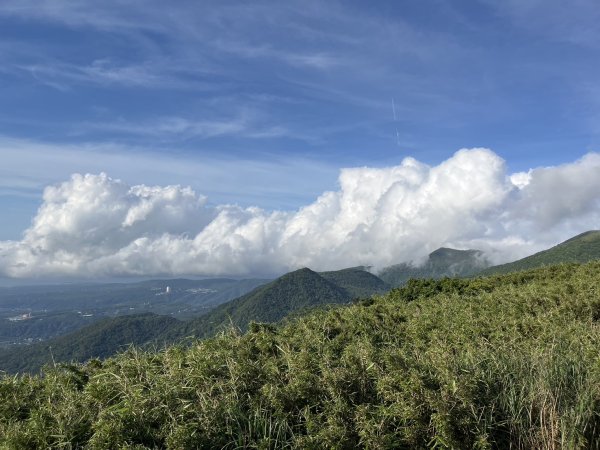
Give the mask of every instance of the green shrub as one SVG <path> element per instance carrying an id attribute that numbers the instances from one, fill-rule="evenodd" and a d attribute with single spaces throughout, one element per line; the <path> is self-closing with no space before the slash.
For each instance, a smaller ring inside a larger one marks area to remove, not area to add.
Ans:
<path id="1" fill-rule="evenodd" d="M 211 339 L 154 352 L 131 349 L 109 360 L 45 368 L 43 376 L 0 377 L 0 448 L 14 449 L 47 448 L 195 448 L 258 449 L 291 448 L 421 448 L 494 449 L 600 448 L 600 330 L 598 322 L 600 299 L 600 263 L 551 267 L 523 273 L 468 280 L 419 280 L 368 302 L 317 310 L 278 326 L 253 323 L 245 335 L 232 328 Z"/>

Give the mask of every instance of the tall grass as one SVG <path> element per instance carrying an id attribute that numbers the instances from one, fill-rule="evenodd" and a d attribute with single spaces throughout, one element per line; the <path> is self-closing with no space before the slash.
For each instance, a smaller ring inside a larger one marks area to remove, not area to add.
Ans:
<path id="1" fill-rule="evenodd" d="M 406 287 L 355 305 L 315 311 L 280 326 L 253 324 L 245 335 L 233 330 L 189 346 L 174 346 L 159 352 L 144 352 L 133 349 L 108 360 L 46 368 L 43 377 L 5 376 L 0 380 L 0 448 L 15 449 L 46 448 L 173 448 L 220 448 L 229 449 L 322 448 L 591 449 L 600 449 L 600 262 L 579 266 L 562 266 L 506 276 L 471 280 L 414 281 Z"/>

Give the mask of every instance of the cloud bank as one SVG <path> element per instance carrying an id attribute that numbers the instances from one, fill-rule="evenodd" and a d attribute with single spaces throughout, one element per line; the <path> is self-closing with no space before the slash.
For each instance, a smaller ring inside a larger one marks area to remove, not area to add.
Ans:
<path id="1" fill-rule="evenodd" d="M 452 157 L 436 166 L 429 166 L 409 156 L 397 166 L 384 168 L 350 168 L 340 170 L 338 190 L 323 193 L 312 203 L 294 212 L 268 211 L 255 207 L 244 208 L 236 205 L 208 206 L 206 198 L 186 186 L 130 186 L 105 174 L 75 174 L 67 182 L 45 188 L 42 205 L 20 241 L 0 241 L 0 274 L 9 277 L 177 275 L 256 275 L 275 274 L 305 266 L 318 270 L 335 269 L 357 265 L 382 266 L 421 258 L 441 246 L 482 249 L 494 262 L 502 262 L 538 251 L 585 230 L 597 228 L 600 221 L 600 154 L 591 153 L 576 161 L 565 165 L 533 169 L 526 173 L 508 173 L 505 162 L 490 149 L 460 149 Z"/>

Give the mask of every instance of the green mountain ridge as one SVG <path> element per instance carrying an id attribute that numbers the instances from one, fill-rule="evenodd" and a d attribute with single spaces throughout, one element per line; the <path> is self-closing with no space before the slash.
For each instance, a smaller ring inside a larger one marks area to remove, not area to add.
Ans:
<path id="1" fill-rule="evenodd" d="M 245 330 L 250 322 L 277 322 L 292 312 L 320 305 L 345 303 L 351 300 L 351 296 L 344 289 L 307 268 L 303 268 L 286 274 L 270 283 L 259 287 L 253 291 L 239 298 L 218 307 L 207 314 L 184 324 L 181 330 L 176 330 L 182 336 L 207 337 L 226 327 L 233 326 Z"/>
<path id="2" fill-rule="evenodd" d="M 355 268 L 350 268 L 334 271 L 319 272 L 320 276 L 333 283 L 344 290 L 350 298 L 360 298 L 369 297 L 375 294 L 382 294 L 390 290 L 390 286 L 377 276 L 369 272 L 364 267 L 357 267 Z"/>
<path id="3" fill-rule="evenodd" d="M 532 269 L 545 266 L 562 263 L 584 263 L 595 260 L 600 259 L 600 230 L 591 230 L 573 237 L 551 248 L 510 263 L 490 267 L 481 271 L 478 275 L 486 276 L 484 275 L 500 274 Z"/>
<path id="4" fill-rule="evenodd" d="M 167 317 L 151 315 L 132 315 L 103 320 L 70 334 L 39 343 L 0 351 L 0 370 L 15 372 L 24 370 L 37 371 L 42 365 L 52 362 L 49 347 L 52 347 L 55 361 L 83 361 L 88 358 L 97 357 L 103 358 L 122 350 L 124 345 L 131 344 L 138 346 L 163 346 L 190 337 L 201 338 L 211 336 L 220 331 L 232 326 L 245 330 L 250 322 L 277 322 L 292 313 L 322 305 L 347 303 L 356 298 L 385 292 L 387 288 L 385 283 L 372 274 L 357 268 L 320 273 L 305 268 L 286 274 L 271 282 L 260 286 L 242 296 L 218 306 L 207 313 L 188 321 L 182 321 Z M 131 335 L 123 330 L 129 326 L 138 331 Z M 157 285 L 162 286 L 163 281 L 156 281 Z"/>
<path id="5" fill-rule="evenodd" d="M 513 263 L 489 268 L 482 271 L 475 269 L 487 263 L 481 252 L 476 250 L 460 250 L 441 248 L 431 253 L 426 263 L 418 268 L 403 264 L 384 269 L 380 278 L 360 268 L 354 268 L 318 273 L 306 268 L 291 272 L 269 283 L 259 286 L 248 293 L 229 302 L 221 304 L 206 314 L 184 322 L 167 317 L 135 315 L 130 318 L 120 318 L 114 322 L 110 320 L 102 321 L 74 333 L 52 339 L 46 342 L 0 351 L 0 370 L 15 372 L 26 370 L 37 371 L 43 364 L 51 362 L 50 345 L 56 361 L 83 360 L 93 357 L 107 357 L 122 349 L 127 344 L 142 346 L 154 345 L 160 347 L 174 343 L 186 338 L 202 338 L 209 337 L 232 326 L 245 331 L 251 321 L 274 323 L 291 316 L 295 318 L 314 307 L 348 303 L 357 298 L 365 298 L 375 294 L 383 294 L 393 285 L 405 285 L 412 278 L 469 277 L 516 271 L 564 262 L 582 262 L 600 258 L 600 231 L 590 231 L 574 237 L 552 248 Z M 137 333 L 128 337 L 123 331 L 124 326 L 137 327 Z M 106 333 L 96 333 L 98 326 Z M 156 280 L 157 286 L 161 286 L 164 281 Z"/>
<path id="6" fill-rule="evenodd" d="M 430 278 L 437 279 L 445 277 L 466 277 L 474 275 L 489 266 L 489 263 L 485 257 L 484 253 L 478 250 L 460 250 L 442 247 L 429 254 L 427 259 L 420 265 L 408 263 L 403 263 L 390 266 L 383 269 L 378 273 L 378 277 L 389 285 L 396 287 L 401 286 L 407 282 L 410 278 Z"/>
<path id="7" fill-rule="evenodd" d="M 214 334 L 218 330 L 232 325 L 245 331 L 250 322 L 258 322 L 275 323 L 293 313 L 314 307 L 347 303 L 354 299 L 367 297 L 385 292 L 389 289 L 385 283 L 374 275 L 359 268 L 354 268 L 318 273 L 306 267 L 286 274 L 270 283 L 266 284 L 239 298 L 218 307 L 207 314 L 184 324 L 179 333 L 183 336 L 205 337 Z"/>
<path id="8" fill-rule="evenodd" d="M 128 315 L 111 318 L 102 319 L 88 326 L 68 334 L 51 339 L 45 342 L 0 351 L 0 369 L 11 373 L 22 372 L 37 372 L 42 365 L 58 362 L 79 361 L 84 361 L 94 358 L 105 358 L 125 349 L 130 345 L 141 346 L 145 344 L 157 334 L 164 333 L 181 322 L 171 317 L 146 313 L 137 315 Z"/>

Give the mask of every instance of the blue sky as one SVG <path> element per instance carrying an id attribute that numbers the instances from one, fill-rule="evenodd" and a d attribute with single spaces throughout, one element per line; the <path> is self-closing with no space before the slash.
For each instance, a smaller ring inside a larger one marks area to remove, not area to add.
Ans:
<path id="1" fill-rule="evenodd" d="M 185 2 L 120 1 L 4 0 L 0 5 L 0 205 L 3 211 L 0 240 L 18 239 L 36 213 L 44 186 L 67 180 L 72 173 L 105 173 L 133 184 L 187 184 L 214 204 L 231 203 L 274 210 L 294 210 L 311 202 L 324 191 L 336 189 L 339 168 L 359 166 L 385 167 L 399 164 L 408 155 L 433 166 L 451 157 L 460 148 L 487 147 L 506 161 L 511 173 L 570 162 L 598 149 L 600 128 L 600 8 L 594 0 L 566 2 L 555 0 L 466 1 L 296 2 Z"/>

